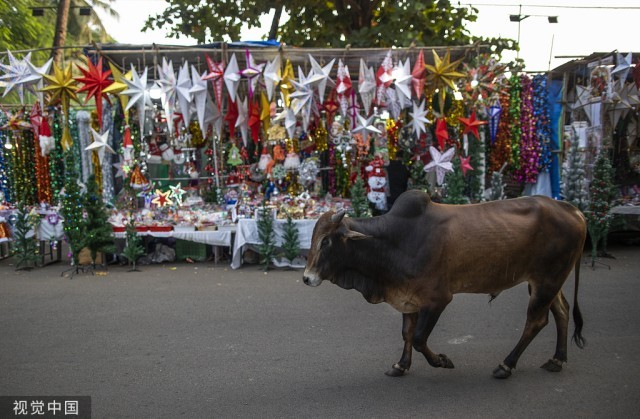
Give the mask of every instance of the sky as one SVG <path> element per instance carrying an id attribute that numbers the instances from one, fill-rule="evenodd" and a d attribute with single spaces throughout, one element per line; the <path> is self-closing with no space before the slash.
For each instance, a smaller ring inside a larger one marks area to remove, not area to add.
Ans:
<path id="1" fill-rule="evenodd" d="M 519 25 L 521 50 L 519 56 L 525 60 L 527 71 L 547 71 L 573 59 L 596 52 L 608 52 L 616 50 L 622 53 L 640 51 L 640 45 L 634 30 L 640 19 L 640 2 L 636 0 L 540 0 L 484 0 L 480 1 L 460 0 L 461 5 L 471 4 L 479 10 L 477 22 L 469 24 L 468 28 L 473 36 L 517 38 Z M 111 5 L 121 15 L 118 21 L 105 16 L 103 21 L 109 33 L 120 43 L 141 44 L 196 45 L 195 40 L 183 37 L 179 39 L 167 38 L 162 30 L 140 32 L 148 15 L 154 15 L 163 11 L 167 3 L 163 0 L 117 0 Z M 242 41 L 260 40 L 262 35 L 268 32 L 270 20 L 267 16 L 262 29 L 244 30 Z M 512 15 L 528 16 L 519 23 L 511 21 L 508 17 Z M 548 22 L 548 16 L 557 16 L 558 23 L 554 24 Z M 516 57 L 514 53 L 504 57 L 507 62 Z"/>

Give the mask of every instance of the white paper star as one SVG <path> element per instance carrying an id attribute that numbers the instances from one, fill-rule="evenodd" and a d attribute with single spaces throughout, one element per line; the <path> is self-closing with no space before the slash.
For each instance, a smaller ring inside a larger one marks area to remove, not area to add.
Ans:
<path id="1" fill-rule="evenodd" d="M 412 76 L 410 62 L 408 57 L 405 62 L 395 67 L 392 72 L 394 82 L 402 108 L 403 108 L 411 104 L 411 88 Z"/>
<path id="2" fill-rule="evenodd" d="M 358 90 L 366 115 L 370 112 L 372 103 L 375 96 L 376 87 L 374 67 L 367 67 L 365 61 L 361 58 L 360 65 L 358 83 Z"/>
<path id="3" fill-rule="evenodd" d="M 266 66 L 263 75 L 268 98 L 270 102 L 271 101 L 276 87 L 282 79 L 281 59 L 279 55 L 276 55 L 273 61 L 269 61 Z"/>
<path id="4" fill-rule="evenodd" d="M 206 137 L 205 116 L 207 96 L 208 98 L 207 82 L 204 78 L 207 74 L 206 70 L 200 76 L 195 66 L 192 65 L 191 69 L 192 81 L 192 86 L 188 93 L 192 94 L 195 102 L 198 120 L 203 137 Z"/>
<path id="5" fill-rule="evenodd" d="M 3 94 L 3 97 L 7 95 L 14 87 L 18 93 L 21 103 L 24 104 L 24 87 L 23 82 L 30 74 L 29 68 L 27 62 L 30 62 L 31 53 L 29 53 L 21 60 L 16 59 L 9 50 L 7 52 L 9 60 L 9 65 L 0 64 L 0 66 L 5 72 L 4 76 L 0 76 L 0 80 L 5 80 L 5 90 Z"/>
<path id="6" fill-rule="evenodd" d="M 248 104 L 246 96 L 242 101 L 238 96 L 237 106 L 238 112 L 238 116 L 236 120 L 235 127 L 240 129 L 240 130 L 244 145 L 247 146 L 249 137 L 248 130 Z"/>
<path id="7" fill-rule="evenodd" d="M 190 106 L 192 99 L 192 95 L 190 91 L 192 87 L 192 84 L 189 72 L 189 64 L 186 60 L 178 72 L 177 85 L 176 84 L 177 97 L 185 126 L 188 126 L 190 120 L 191 112 Z"/>
<path id="8" fill-rule="evenodd" d="M 375 118 L 375 114 L 366 119 L 359 114 L 357 114 L 357 125 L 352 131 L 352 133 L 361 133 L 365 137 L 370 133 L 376 133 L 380 134 L 382 132 L 376 128 L 373 124 L 373 119 Z"/>
<path id="9" fill-rule="evenodd" d="M 314 79 L 313 83 L 316 83 L 318 87 L 319 99 L 320 103 L 323 103 L 327 82 L 332 83 L 330 84 L 335 85 L 335 83 L 330 77 L 330 73 L 332 68 L 335 61 L 335 58 L 331 60 L 328 64 L 323 67 L 309 54 L 310 61 L 312 66 L 312 71 L 314 75 L 313 79 Z"/>
<path id="10" fill-rule="evenodd" d="M 170 134 L 173 134 L 173 116 L 175 112 L 175 106 L 177 95 L 177 81 L 175 73 L 173 70 L 173 65 L 171 60 L 167 61 L 166 57 L 163 57 L 162 66 L 158 66 L 158 80 L 155 81 L 159 86 L 161 90 L 161 98 L 162 106 L 167 116 L 167 126 Z"/>
<path id="11" fill-rule="evenodd" d="M 37 67 L 32 63 L 30 61 L 26 61 L 28 68 L 29 75 L 24 78 L 23 83 L 36 95 L 42 108 L 44 105 L 44 94 L 42 90 L 44 86 L 44 79 L 43 75 L 49 73 L 53 60 L 51 57 L 43 66 Z M 32 85 L 35 85 L 35 89 L 33 89 Z"/>
<path id="12" fill-rule="evenodd" d="M 426 133 L 426 124 L 429 124 L 430 122 L 426 117 L 428 112 L 425 108 L 425 100 L 423 99 L 419 105 L 415 102 L 413 102 L 413 112 L 409 112 L 412 118 L 412 123 L 413 130 L 417 137 L 420 137 L 421 133 Z"/>
<path id="13" fill-rule="evenodd" d="M 620 83 L 621 88 L 626 81 L 629 72 L 631 68 L 632 54 L 630 51 L 625 57 L 622 53 L 617 53 L 617 64 L 615 68 L 611 71 L 611 75 L 618 75 Z"/>
<path id="14" fill-rule="evenodd" d="M 289 138 L 293 138 L 295 134 L 295 129 L 297 121 L 296 122 L 296 117 L 292 109 L 287 107 L 286 111 L 285 120 L 285 127 L 289 136 Z"/>
<path id="15" fill-rule="evenodd" d="M 240 78 L 241 78 L 237 61 L 235 54 L 233 54 L 228 64 L 223 77 L 228 91 L 232 101 L 235 102 L 236 100 L 236 94 Z"/>
<path id="16" fill-rule="evenodd" d="M 222 138 L 222 131 L 224 118 L 220 111 L 217 107 L 213 102 L 210 96 L 207 96 L 205 117 L 204 124 L 206 126 L 212 125 L 218 139 Z"/>
<path id="17" fill-rule="evenodd" d="M 145 112 L 146 106 L 152 107 L 149 91 L 147 88 L 147 67 L 145 67 L 142 76 L 138 75 L 133 65 L 131 65 L 132 81 L 125 78 L 123 80 L 128 88 L 120 93 L 130 97 L 129 101 L 125 109 L 127 112 L 133 105 L 137 106 L 140 129 L 141 136 L 143 135 L 145 116 Z"/>
<path id="18" fill-rule="evenodd" d="M 97 150 L 98 155 L 100 163 L 102 163 L 104 158 L 105 150 L 112 154 L 116 154 L 112 147 L 108 143 L 109 130 L 105 131 L 102 135 L 97 132 L 92 128 L 91 131 L 94 141 L 94 142 L 85 148 L 85 151 Z"/>
<path id="19" fill-rule="evenodd" d="M 440 153 L 435 147 L 431 146 L 429 150 L 432 158 L 432 160 L 422 169 L 426 172 L 430 172 L 435 171 L 437 179 L 437 184 L 441 186 L 444 181 L 446 172 L 453 172 L 453 166 L 451 162 L 455 152 L 455 147 L 448 148 L 444 153 Z"/>
<path id="20" fill-rule="evenodd" d="M 256 64 L 252 55 L 247 49 L 245 53 L 246 59 L 246 68 L 240 72 L 241 76 L 247 78 L 249 83 L 249 89 L 248 87 L 249 95 L 249 99 L 251 99 L 255 90 L 256 84 L 261 73 L 265 65 L 264 63 L 258 65 Z"/>

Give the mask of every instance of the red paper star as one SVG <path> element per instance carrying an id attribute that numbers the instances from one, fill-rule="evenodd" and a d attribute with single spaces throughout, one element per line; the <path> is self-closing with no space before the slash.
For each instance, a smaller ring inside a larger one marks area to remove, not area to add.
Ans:
<path id="1" fill-rule="evenodd" d="M 470 132 L 474 134 L 477 139 L 481 139 L 479 137 L 478 127 L 487 124 L 487 121 L 476 120 L 476 114 L 474 110 L 469 118 L 458 118 L 464 126 L 463 134 L 466 134 Z"/>
<path id="2" fill-rule="evenodd" d="M 426 71 L 423 53 L 423 50 L 420 50 L 417 60 L 414 65 L 412 72 L 412 83 L 415 95 L 418 99 L 424 94 L 424 90 L 426 79 Z"/>
<path id="3" fill-rule="evenodd" d="M 202 78 L 204 80 L 209 80 L 213 85 L 214 94 L 216 99 L 216 104 L 219 110 L 221 109 L 222 99 L 222 85 L 224 80 L 223 78 L 225 69 L 224 62 L 214 62 L 209 56 L 205 54 L 205 58 L 209 69 L 209 74 Z"/>
<path id="4" fill-rule="evenodd" d="M 465 157 L 459 156 L 460 160 L 460 163 L 463 174 L 463 176 L 466 176 L 467 171 L 470 170 L 474 170 L 474 169 L 470 164 L 470 162 L 471 156 Z"/>
<path id="5" fill-rule="evenodd" d="M 232 101 L 230 96 L 228 96 L 228 106 L 227 113 L 224 119 L 228 122 L 230 138 L 234 138 L 236 121 L 237 121 L 239 115 L 238 110 L 237 103 Z"/>
<path id="6" fill-rule="evenodd" d="M 112 84 L 114 80 L 110 80 L 111 70 L 103 71 L 102 56 L 95 67 L 90 60 L 87 61 L 88 69 L 86 69 L 78 65 L 78 69 L 83 73 L 83 77 L 77 77 L 76 80 L 84 85 L 76 91 L 79 93 L 84 91 L 87 92 L 85 104 L 93 97 L 95 98 L 99 124 L 102 128 L 102 97 L 108 98 L 106 94 L 103 94 L 103 90 Z"/>
<path id="7" fill-rule="evenodd" d="M 259 140 L 260 130 L 260 108 L 259 103 L 255 100 L 251 100 L 249 103 L 249 118 L 248 125 L 251 131 L 251 136 L 254 143 L 258 144 Z"/>
<path id="8" fill-rule="evenodd" d="M 445 144 L 448 139 L 449 141 L 448 131 L 445 119 L 441 118 L 442 119 L 437 119 L 436 126 L 435 134 L 438 141 L 439 147 L 440 145 L 440 150 L 444 150 Z"/>

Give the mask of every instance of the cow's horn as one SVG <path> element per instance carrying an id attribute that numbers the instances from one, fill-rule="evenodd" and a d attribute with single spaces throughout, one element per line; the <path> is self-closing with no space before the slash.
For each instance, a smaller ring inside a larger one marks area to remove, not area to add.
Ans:
<path id="1" fill-rule="evenodd" d="M 332 215 L 331 220 L 331 222 L 335 224 L 339 224 L 344 216 L 345 216 L 346 212 L 345 210 L 340 210 L 340 211 Z"/>

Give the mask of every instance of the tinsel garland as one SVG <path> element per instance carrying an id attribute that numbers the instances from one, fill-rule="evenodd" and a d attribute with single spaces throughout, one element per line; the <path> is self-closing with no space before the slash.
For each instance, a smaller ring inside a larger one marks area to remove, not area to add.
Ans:
<path id="1" fill-rule="evenodd" d="M 92 152 L 86 152 L 85 149 L 94 141 L 90 130 L 91 128 L 91 116 L 89 112 L 85 111 L 78 111 L 74 120 L 77 121 L 77 125 L 78 141 L 73 143 L 79 143 L 81 175 L 82 182 L 86 182 L 90 175 L 94 173 L 94 166 L 92 157 L 94 153 Z"/>
<path id="2" fill-rule="evenodd" d="M 533 106 L 533 88 L 531 79 L 526 75 L 522 75 L 520 79 L 521 86 L 520 109 L 520 128 L 521 132 L 520 141 L 520 166 L 516 173 L 516 179 L 521 183 L 537 183 L 539 151 L 539 143 L 535 134 L 536 122 Z"/>
<path id="3" fill-rule="evenodd" d="M 509 163 L 512 151 L 512 146 L 510 129 L 511 121 L 510 115 L 507 111 L 509 108 L 509 93 L 502 93 L 499 98 L 500 106 L 503 110 L 499 122 L 495 141 L 490 150 L 491 154 L 490 155 L 489 164 L 491 172 L 499 172 L 504 163 Z"/>
<path id="4" fill-rule="evenodd" d="M 51 186 L 54 202 L 57 203 L 59 199 L 59 194 L 64 186 L 64 164 L 63 151 L 61 143 L 61 139 L 63 130 L 61 123 L 61 114 L 58 108 L 50 108 L 49 113 L 51 115 L 51 119 L 50 123 L 55 141 L 55 145 L 49 156 L 49 163 Z"/>
<path id="5" fill-rule="evenodd" d="M 102 198 L 105 203 L 113 202 L 115 197 L 113 174 L 113 161 L 114 155 L 110 153 L 105 152 L 101 165 L 102 169 Z M 114 151 L 118 148 L 115 147 L 113 124 L 113 108 L 109 102 L 104 101 L 103 106 L 103 111 L 102 120 L 104 129 L 109 129 L 108 143 Z"/>
<path id="6" fill-rule="evenodd" d="M 387 136 L 389 157 L 391 160 L 395 159 L 397 154 L 398 148 L 398 141 L 402 125 L 402 121 L 395 121 L 392 119 L 388 119 L 386 125 Z"/>
<path id="7" fill-rule="evenodd" d="M 549 170 L 552 157 L 550 143 L 551 139 L 550 114 L 550 110 L 548 102 L 547 75 L 540 74 L 533 77 L 533 92 L 534 90 L 533 109 L 534 115 L 536 119 L 536 128 L 535 132 L 539 145 L 538 173 L 541 173 Z"/>
<path id="8" fill-rule="evenodd" d="M 335 196 L 337 188 L 336 179 L 336 164 L 337 166 L 335 151 L 335 146 L 331 141 L 328 146 L 329 150 L 329 155 L 328 186 L 328 190 L 331 195 Z"/>
<path id="9" fill-rule="evenodd" d="M 30 130 L 10 130 L 10 142 L 12 146 L 8 153 L 11 155 L 10 162 L 10 171 L 12 178 L 12 183 L 13 190 L 12 197 L 15 202 L 20 201 L 27 205 L 34 205 L 37 201 L 37 186 L 34 180 L 36 178 L 35 169 L 35 151 L 33 137 L 33 132 Z"/>
<path id="10" fill-rule="evenodd" d="M 6 150 L 5 145 L 9 140 L 8 132 L 4 130 L 0 130 L 0 192 L 2 192 L 5 201 L 9 202 L 13 202 L 11 198 L 9 179 L 7 172 L 7 163 L 5 157 L 5 152 Z M 0 109 L 0 126 L 6 125 L 7 119 L 6 114 Z"/>
<path id="11" fill-rule="evenodd" d="M 43 156 L 41 151 L 39 138 L 33 137 L 35 152 L 35 166 L 37 190 L 37 202 L 51 204 L 53 203 L 52 197 L 51 180 L 49 162 L 48 156 Z"/>
<path id="12" fill-rule="evenodd" d="M 509 100 L 508 111 L 511 122 L 510 126 L 511 140 L 511 151 L 510 162 L 512 170 L 517 171 L 520 169 L 520 147 L 521 133 L 520 118 L 521 96 L 521 82 L 520 77 L 514 73 L 510 79 Z"/>

